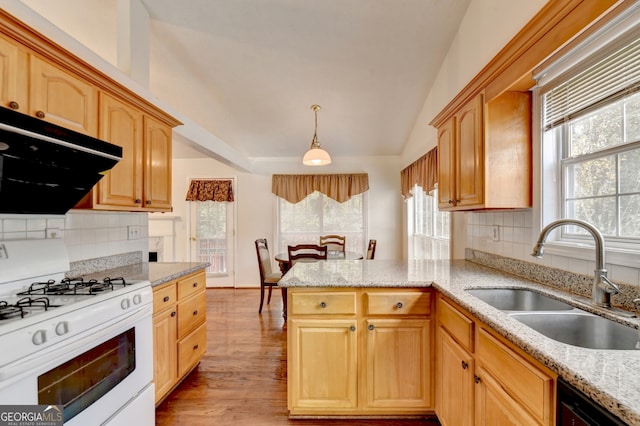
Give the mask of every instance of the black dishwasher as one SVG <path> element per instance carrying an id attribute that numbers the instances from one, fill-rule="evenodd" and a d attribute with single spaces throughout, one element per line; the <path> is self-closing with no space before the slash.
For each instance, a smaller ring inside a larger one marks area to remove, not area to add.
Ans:
<path id="1" fill-rule="evenodd" d="M 557 382 L 557 418 L 556 425 L 561 426 L 625 426 L 627 424 L 608 412 L 595 402 L 583 393 L 562 379 L 559 378 Z"/>

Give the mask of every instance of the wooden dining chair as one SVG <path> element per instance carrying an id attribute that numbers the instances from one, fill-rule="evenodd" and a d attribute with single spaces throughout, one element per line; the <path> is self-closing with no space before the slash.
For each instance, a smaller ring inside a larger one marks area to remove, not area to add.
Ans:
<path id="1" fill-rule="evenodd" d="M 335 252 L 345 252 L 346 240 L 346 236 L 334 235 L 325 235 L 320 237 L 319 242 L 321 246 L 328 246 L 328 251 Z"/>
<path id="2" fill-rule="evenodd" d="M 271 303 L 270 302 L 273 287 L 277 286 L 283 275 L 279 272 L 274 272 L 272 269 L 272 264 L 268 246 L 266 239 L 256 239 L 255 243 L 260 275 L 260 283 L 261 287 L 259 313 L 261 313 L 263 306 L 265 291 L 265 287 L 268 287 L 268 291 L 267 304 Z"/>
<path id="3" fill-rule="evenodd" d="M 310 261 L 325 260 L 327 259 L 328 247 L 312 244 L 300 244 L 298 245 L 288 246 L 288 250 L 289 260 L 290 267 L 293 267 L 297 261 Z"/>
<path id="4" fill-rule="evenodd" d="M 366 259 L 374 259 L 377 242 L 378 241 L 374 239 L 370 239 L 368 245 L 366 257 Z"/>

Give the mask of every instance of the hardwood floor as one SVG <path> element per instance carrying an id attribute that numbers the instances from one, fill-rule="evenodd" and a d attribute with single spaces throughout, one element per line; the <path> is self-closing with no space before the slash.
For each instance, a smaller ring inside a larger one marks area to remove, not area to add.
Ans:
<path id="1" fill-rule="evenodd" d="M 326 425 L 377 426 L 391 426 L 440 425 L 436 420 L 289 420 L 287 414 L 287 400 L 286 329 L 283 323 L 280 291 L 274 290 L 270 306 L 265 304 L 262 314 L 258 314 L 259 289 L 207 289 L 207 351 L 200 364 L 156 410 L 156 426 L 185 425 L 193 426 L 206 425 L 287 425 L 310 426 Z"/>

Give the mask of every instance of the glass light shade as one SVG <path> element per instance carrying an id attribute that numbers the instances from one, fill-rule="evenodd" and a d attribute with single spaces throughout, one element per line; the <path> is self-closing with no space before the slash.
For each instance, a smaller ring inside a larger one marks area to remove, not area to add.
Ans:
<path id="1" fill-rule="evenodd" d="M 310 166 L 318 166 L 327 165 L 331 163 L 331 159 L 329 155 L 326 151 L 321 148 L 311 147 L 305 154 L 303 158 L 303 164 Z"/>

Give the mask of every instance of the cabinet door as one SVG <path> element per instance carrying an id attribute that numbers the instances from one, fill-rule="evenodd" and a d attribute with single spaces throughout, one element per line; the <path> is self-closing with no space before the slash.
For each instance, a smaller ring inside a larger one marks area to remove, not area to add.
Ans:
<path id="1" fill-rule="evenodd" d="M 366 329 L 362 331 L 366 344 L 366 372 L 365 376 L 366 400 L 367 407 L 408 408 L 428 408 L 432 406 L 432 395 L 431 388 L 432 384 L 430 362 L 430 319 L 376 319 L 365 321 Z"/>
<path id="2" fill-rule="evenodd" d="M 154 379 L 156 396 L 155 398 L 157 404 L 164 396 L 173 386 L 177 379 L 177 313 L 174 306 L 154 315 L 153 320 L 154 354 Z"/>
<path id="3" fill-rule="evenodd" d="M 337 409 L 355 409 L 357 405 L 357 325 L 356 319 L 299 319 L 290 317 L 288 324 L 288 387 L 289 409 L 292 414 L 307 413 L 313 409 L 319 413 L 324 409 L 335 413 Z"/>
<path id="4" fill-rule="evenodd" d="M 531 416 L 515 401 L 511 398 L 490 373 L 479 365 L 477 372 L 476 405 L 476 424 L 480 426 L 505 425 L 511 425 L 528 426 L 541 424 L 536 419 Z"/>
<path id="5" fill-rule="evenodd" d="M 27 104 L 26 91 L 27 82 L 21 82 L 18 80 L 29 73 L 21 68 L 21 64 L 19 57 L 21 50 L 18 46 L 9 40 L 0 37 L 0 106 L 9 108 L 26 113 Z"/>
<path id="6" fill-rule="evenodd" d="M 30 56 L 30 103 L 29 110 L 31 115 L 41 118 L 47 121 L 78 132 L 93 136 L 97 136 L 97 104 L 96 90 L 92 85 L 49 63 L 34 56 Z"/>
<path id="7" fill-rule="evenodd" d="M 454 184 L 455 180 L 455 117 L 449 120 L 438 129 L 438 185 L 439 209 L 449 209 L 455 205 L 455 188 Z"/>
<path id="8" fill-rule="evenodd" d="M 436 411 L 440 423 L 444 426 L 472 426 L 474 419 L 474 397 L 473 393 L 474 381 L 474 359 L 441 327 L 438 332 L 436 363 L 437 361 L 436 394 Z"/>
<path id="9" fill-rule="evenodd" d="M 172 185 L 171 178 L 171 160 L 172 156 L 171 147 L 172 129 L 149 117 L 144 116 L 145 136 L 144 140 L 145 148 L 145 161 L 144 194 L 145 203 L 144 207 L 156 210 L 167 211 L 171 211 L 171 189 Z"/>
<path id="10" fill-rule="evenodd" d="M 483 127 L 483 107 L 482 96 L 479 95 L 461 109 L 456 115 L 456 148 L 455 153 L 457 164 L 455 172 L 456 206 L 464 206 L 481 205 L 483 201 L 484 174 Z"/>
<path id="11" fill-rule="evenodd" d="M 121 161 L 113 167 L 97 185 L 97 204 L 104 207 L 109 206 L 114 206 L 134 209 L 140 207 L 142 203 L 143 151 L 141 120 L 141 116 L 137 110 L 118 100 L 104 93 L 100 93 L 100 138 L 123 148 L 123 156 Z"/>

